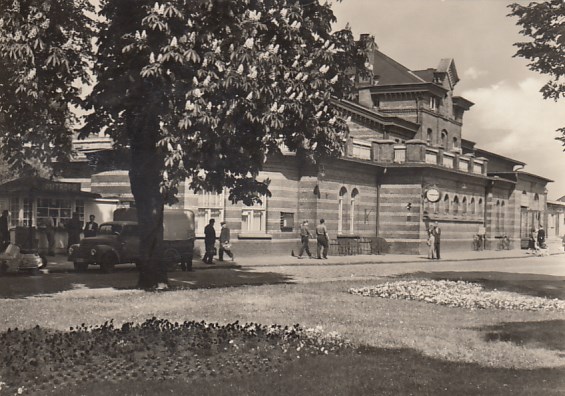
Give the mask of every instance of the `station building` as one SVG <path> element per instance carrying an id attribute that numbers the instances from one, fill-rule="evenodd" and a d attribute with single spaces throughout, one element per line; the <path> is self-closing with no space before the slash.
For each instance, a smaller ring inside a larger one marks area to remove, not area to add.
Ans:
<path id="1" fill-rule="evenodd" d="M 226 194 L 204 193 L 196 194 L 183 187 L 179 194 L 178 207 L 195 212 L 197 233 L 202 239 L 204 226 L 214 217 L 219 232 L 220 221 L 226 221 L 231 230 L 233 250 L 237 256 L 264 254 L 290 254 L 298 249 L 300 223 L 309 220 L 312 232 L 321 218 L 325 219 L 331 241 L 330 254 L 387 253 L 425 254 L 428 225 L 438 222 L 442 230 L 442 251 L 472 249 L 477 235 L 484 235 L 486 249 L 512 248 L 518 249 L 526 245 L 530 228 L 547 224 L 547 185 L 551 180 L 524 171 L 525 163 L 480 148 L 463 136 L 463 119 L 474 103 L 454 93 L 459 78 L 454 59 L 441 59 L 435 67 L 422 70 L 411 70 L 384 54 L 369 35 L 362 35 L 372 67 L 372 76 L 359 80 L 356 100 L 336 100 L 334 104 L 348 120 L 350 132 L 346 140 L 342 157 L 314 164 L 291 152 L 267 159 L 259 178 L 269 178 L 272 197 L 264 199 L 262 205 L 231 204 Z M 98 214 L 101 221 L 110 220 L 107 208 L 131 205 L 133 201 L 127 171 L 127 164 L 120 163 L 122 156 L 114 154 L 109 140 L 102 135 L 76 142 L 79 155 L 72 166 L 66 168 L 64 181 L 81 182 L 82 190 L 98 195 L 86 207 Z M 105 210 L 96 209 L 103 203 Z"/>

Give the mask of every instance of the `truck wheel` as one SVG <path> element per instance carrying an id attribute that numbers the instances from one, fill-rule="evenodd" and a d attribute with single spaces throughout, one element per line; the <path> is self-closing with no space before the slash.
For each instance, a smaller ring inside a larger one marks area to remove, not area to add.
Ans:
<path id="1" fill-rule="evenodd" d="M 100 267 L 103 273 L 109 273 L 113 272 L 115 265 L 117 262 L 115 255 L 111 253 L 107 253 L 102 256 L 100 263 Z"/>
<path id="2" fill-rule="evenodd" d="M 82 263 L 74 262 L 74 268 L 76 272 L 86 272 L 88 268 L 88 263 Z"/>
<path id="3" fill-rule="evenodd" d="M 175 249 L 166 249 L 163 255 L 163 259 L 165 262 L 168 271 L 172 271 L 176 270 L 179 264 L 181 258 L 179 252 Z"/>

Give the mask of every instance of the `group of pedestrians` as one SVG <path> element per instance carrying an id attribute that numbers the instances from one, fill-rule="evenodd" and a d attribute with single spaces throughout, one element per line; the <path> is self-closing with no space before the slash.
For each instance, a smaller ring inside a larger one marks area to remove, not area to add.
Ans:
<path id="1" fill-rule="evenodd" d="M 320 219 L 320 223 L 316 227 L 315 231 L 316 235 L 317 247 L 317 257 L 314 257 L 311 253 L 309 247 L 309 241 L 310 237 L 313 237 L 309 229 L 309 224 L 308 220 L 303 221 L 300 228 L 300 232 L 301 244 L 297 258 L 302 260 L 304 252 L 312 259 L 316 258 L 319 259 L 327 259 L 328 250 L 329 246 L 329 238 L 326 225 L 324 219 Z"/>
<path id="2" fill-rule="evenodd" d="M 438 222 L 433 223 L 435 224 L 429 226 L 428 231 L 428 237 L 427 241 L 428 249 L 428 259 L 440 259 L 441 232 L 441 228 L 439 226 Z"/>
<path id="3" fill-rule="evenodd" d="M 205 252 L 203 258 L 203 262 L 207 264 L 213 264 L 213 257 L 217 254 L 216 243 L 216 238 L 217 240 L 216 232 L 214 227 L 215 219 L 211 219 L 208 224 L 204 229 Z M 219 249 L 218 251 L 219 261 L 224 261 L 224 254 L 228 255 L 233 262 L 235 258 L 233 253 L 231 250 L 231 239 L 230 230 L 225 221 L 222 221 L 219 241 Z"/>
<path id="4" fill-rule="evenodd" d="M 532 227 L 530 232 L 528 244 L 528 248 L 527 253 L 534 253 L 536 254 L 540 252 L 540 249 L 547 249 L 546 242 L 546 236 L 545 231 L 542 225 L 539 225 L 539 228 Z"/>

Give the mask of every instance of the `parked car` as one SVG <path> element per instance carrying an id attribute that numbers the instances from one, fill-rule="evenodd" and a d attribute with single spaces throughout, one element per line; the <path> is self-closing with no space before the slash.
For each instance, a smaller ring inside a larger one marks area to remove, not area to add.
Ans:
<path id="1" fill-rule="evenodd" d="M 21 251 L 19 246 L 14 244 L 9 244 L 4 252 L 0 253 L 0 275 L 7 273 L 23 271 L 31 273 L 35 275 L 39 274 L 41 268 L 45 268 L 47 264 L 45 257 L 41 257 L 37 252 L 33 252 Z"/>
<path id="2" fill-rule="evenodd" d="M 139 266 L 139 254 L 140 236 L 138 223 L 131 220 L 136 218 L 135 209 L 119 209 L 114 212 L 114 221 L 102 223 L 99 227 L 98 234 L 93 237 L 83 238 L 79 244 L 72 245 L 69 249 L 68 260 L 74 262 L 74 267 L 77 272 L 86 271 L 90 265 L 99 265 L 102 271 L 108 273 L 114 270 L 115 265 L 127 263 L 134 263 Z M 194 212 L 182 210 L 166 210 L 164 217 L 164 239 L 162 248 L 159 256 L 170 269 L 174 269 L 183 260 L 192 262 L 194 248 L 195 234 Z"/>

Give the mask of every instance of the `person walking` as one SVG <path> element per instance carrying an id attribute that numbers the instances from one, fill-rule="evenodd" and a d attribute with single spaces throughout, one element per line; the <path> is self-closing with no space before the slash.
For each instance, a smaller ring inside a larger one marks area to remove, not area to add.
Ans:
<path id="1" fill-rule="evenodd" d="M 214 227 L 215 220 L 210 218 L 209 224 L 205 227 L 204 231 L 205 237 L 204 239 L 205 243 L 205 253 L 203 258 L 203 262 L 207 264 L 213 264 L 213 257 L 215 254 L 215 249 L 216 233 Z"/>
<path id="2" fill-rule="evenodd" d="M 9 221 L 8 216 L 9 218 L 9 210 L 3 210 L 0 219 L 0 252 L 4 252 L 7 247 L 10 243 Z"/>
<path id="3" fill-rule="evenodd" d="M 80 243 L 80 235 L 82 231 L 82 224 L 80 220 L 78 212 L 74 212 L 71 219 L 65 223 L 65 229 L 67 230 L 68 236 L 67 251 L 71 245 Z"/>
<path id="4" fill-rule="evenodd" d="M 98 229 L 98 223 L 95 222 L 95 216 L 90 214 L 89 218 L 89 222 L 85 224 L 84 231 L 84 237 L 93 237 L 97 235 Z"/>
<path id="5" fill-rule="evenodd" d="M 434 224 L 433 237 L 434 235 L 434 242 L 435 258 L 439 260 L 440 258 L 440 254 L 441 234 L 441 229 L 439 226 L 437 220 Z"/>
<path id="6" fill-rule="evenodd" d="M 308 228 L 309 223 L 308 220 L 304 220 L 300 228 L 301 246 L 299 250 L 299 253 L 297 257 L 298 259 L 302 259 L 303 253 L 306 252 L 309 257 L 309 258 L 313 258 L 309 248 L 309 238 L 312 236 Z"/>
<path id="7" fill-rule="evenodd" d="M 329 244 L 329 239 L 324 219 L 320 219 L 320 224 L 316 225 L 317 247 L 317 259 L 327 259 L 328 248 Z"/>
<path id="8" fill-rule="evenodd" d="M 545 249 L 546 247 L 545 241 L 546 237 L 545 231 L 542 225 L 540 225 L 538 230 L 537 237 L 537 241 L 540 249 Z"/>
<path id="9" fill-rule="evenodd" d="M 428 249 L 428 259 L 435 259 L 436 254 L 435 251 L 435 244 L 434 227 L 430 226 L 428 230 L 428 237 L 427 244 L 429 248 Z"/>
<path id="10" fill-rule="evenodd" d="M 230 257 L 233 262 L 234 260 L 234 256 L 231 250 L 230 235 L 230 230 L 225 221 L 222 221 L 221 224 L 220 240 L 219 255 L 219 261 L 223 261 L 224 252 Z"/>

